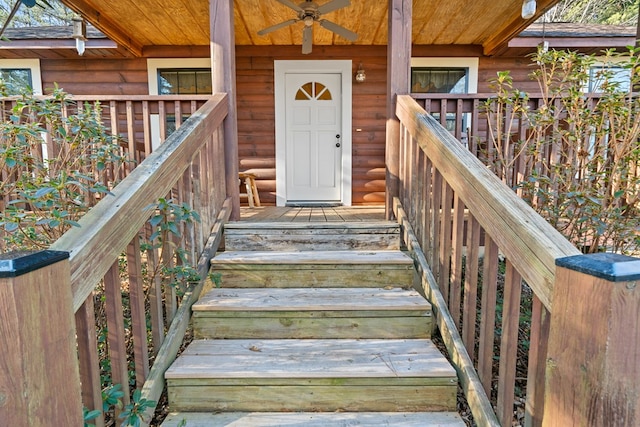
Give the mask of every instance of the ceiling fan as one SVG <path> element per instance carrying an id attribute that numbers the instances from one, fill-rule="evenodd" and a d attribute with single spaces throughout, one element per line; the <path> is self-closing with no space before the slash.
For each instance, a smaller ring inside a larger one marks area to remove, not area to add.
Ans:
<path id="1" fill-rule="evenodd" d="M 313 23 L 318 22 L 320 26 L 337 34 L 350 41 L 354 41 L 358 38 L 357 34 L 333 22 L 324 19 L 320 19 L 322 15 L 350 5 L 350 0 L 333 0 L 321 5 L 319 5 L 311 0 L 306 0 L 298 5 L 289 0 L 276 0 L 280 3 L 294 10 L 298 14 L 297 18 L 291 19 L 258 31 L 258 35 L 264 35 L 301 21 L 304 22 L 303 34 L 302 53 L 307 54 L 311 53 L 313 40 Z"/>

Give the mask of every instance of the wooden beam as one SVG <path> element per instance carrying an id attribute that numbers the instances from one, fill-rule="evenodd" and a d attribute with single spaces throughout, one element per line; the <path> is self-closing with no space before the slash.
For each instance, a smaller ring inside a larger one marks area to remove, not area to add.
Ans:
<path id="1" fill-rule="evenodd" d="M 412 0 L 389 0 L 388 23 L 387 72 L 387 113 L 386 136 L 386 152 L 385 156 L 386 170 L 386 196 L 385 203 L 387 220 L 393 216 L 393 199 L 399 195 L 400 131 L 400 122 L 395 114 L 397 94 L 409 94 L 409 81 L 411 54 L 412 28 Z"/>
<path id="2" fill-rule="evenodd" d="M 142 57 L 143 46 L 131 35 L 136 32 L 126 32 L 120 27 L 113 22 L 107 19 L 96 9 L 85 0 L 60 0 L 69 8 L 80 15 L 109 38 L 125 48 L 135 56 Z"/>
<path id="3" fill-rule="evenodd" d="M 227 196 L 231 197 L 232 205 L 231 220 L 240 220 L 240 207 L 238 177 L 239 168 L 238 151 L 237 122 L 236 79 L 233 0 L 210 0 L 210 26 L 213 93 L 226 93 L 229 105 L 228 114 L 224 122 L 224 144 L 225 172 Z"/>
<path id="4" fill-rule="evenodd" d="M 559 0 L 538 0 L 536 14 L 531 18 L 525 21 L 521 16 L 521 1 L 514 2 L 514 9 L 508 18 L 509 24 L 503 27 L 503 30 L 496 33 L 483 43 L 484 55 L 490 56 L 498 54 L 507 47 L 508 42 L 541 16 L 549 8 L 559 2 Z"/>

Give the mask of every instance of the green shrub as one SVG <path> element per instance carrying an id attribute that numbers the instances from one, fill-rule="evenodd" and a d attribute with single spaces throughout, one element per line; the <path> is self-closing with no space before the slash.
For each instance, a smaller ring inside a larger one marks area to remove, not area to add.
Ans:
<path id="1" fill-rule="evenodd" d="M 632 47 L 625 55 L 607 51 L 598 72 L 594 74 L 595 56 L 563 51 L 539 51 L 533 58 L 538 68 L 530 75 L 539 83 L 541 98 L 537 105 L 533 105 L 529 95 L 515 88 L 508 72 L 499 73 L 493 84 L 497 95 L 483 106 L 489 122 L 489 138 L 486 156 L 489 164 L 496 174 L 520 193 L 528 203 L 566 237 L 585 252 L 608 250 L 624 253 L 640 248 L 640 101 L 630 90 L 640 84 L 640 51 Z M 586 93 L 590 77 L 597 76 L 600 94 Z M 627 88 L 617 72 L 621 68 L 628 70 L 630 81 Z"/>

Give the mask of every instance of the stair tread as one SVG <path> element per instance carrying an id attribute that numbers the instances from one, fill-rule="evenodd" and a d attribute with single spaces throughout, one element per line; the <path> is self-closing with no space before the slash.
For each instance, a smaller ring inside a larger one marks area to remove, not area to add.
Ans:
<path id="1" fill-rule="evenodd" d="M 231 251 L 218 253 L 210 262 L 215 265 L 236 264 L 248 263 L 257 265 L 272 264 L 308 265 L 333 264 L 368 264 L 413 266 L 413 260 L 403 252 L 395 250 L 370 251 L 339 250 L 341 251 Z"/>
<path id="2" fill-rule="evenodd" d="M 225 224 L 225 230 L 262 230 L 277 229 L 300 230 L 330 229 L 335 230 L 352 231 L 362 230 L 365 232 L 370 231 L 389 230 L 397 232 L 399 226 L 397 222 L 389 221 L 380 221 L 338 222 L 306 222 L 302 223 L 294 222 L 252 222 L 241 221 L 237 222 L 229 222 Z"/>
<path id="3" fill-rule="evenodd" d="M 169 414 L 163 423 L 161 427 L 178 427 L 185 419 L 187 427 L 281 427 L 292 426 L 323 427 L 333 425 L 348 426 L 376 427 L 383 425 L 391 425 L 397 427 L 464 427 L 465 423 L 457 413 L 451 412 L 361 412 L 357 413 L 333 412 L 329 413 L 315 412 L 254 412 L 250 413 L 232 412 L 222 413 L 200 412 L 174 412 Z"/>
<path id="4" fill-rule="evenodd" d="M 209 311 L 301 311 L 305 310 L 326 311 L 400 310 L 430 310 L 432 305 L 416 291 L 397 288 L 259 288 L 231 289 L 217 288 L 210 291 L 199 300 L 192 308 L 194 312 Z"/>
<path id="5" fill-rule="evenodd" d="M 456 378 L 456 372 L 431 341 L 427 339 L 279 339 L 270 340 L 248 339 L 236 340 L 197 340 L 192 342 L 165 374 L 166 379 L 195 378 L 214 378 L 227 379 L 260 378 L 278 379 L 289 378 Z"/>

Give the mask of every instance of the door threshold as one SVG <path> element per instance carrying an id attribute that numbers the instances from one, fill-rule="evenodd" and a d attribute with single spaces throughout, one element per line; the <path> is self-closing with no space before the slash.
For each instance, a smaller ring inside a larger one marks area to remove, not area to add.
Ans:
<path id="1" fill-rule="evenodd" d="M 339 202 L 286 202 L 285 205 L 287 207 L 338 207 L 343 206 L 343 204 Z"/>

